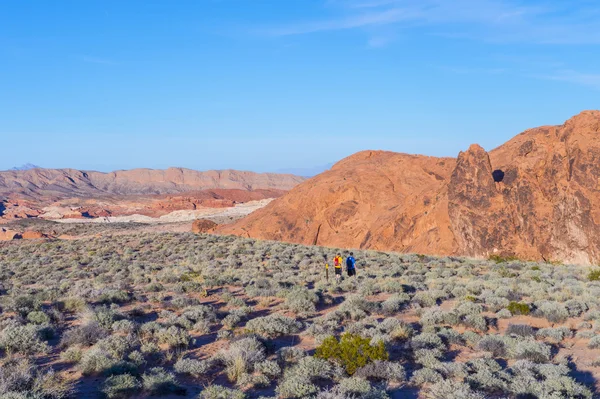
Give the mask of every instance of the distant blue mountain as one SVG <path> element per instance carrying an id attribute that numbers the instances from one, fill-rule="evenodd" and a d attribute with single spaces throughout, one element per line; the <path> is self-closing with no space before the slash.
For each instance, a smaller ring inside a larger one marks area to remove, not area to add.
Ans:
<path id="1" fill-rule="evenodd" d="M 27 163 L 23 165 L 18 167 L 14 167 L 9 170 L 13 171 L 23 171 L 37 168 L 41 168 L 39 166 L 29 163 Z"/>

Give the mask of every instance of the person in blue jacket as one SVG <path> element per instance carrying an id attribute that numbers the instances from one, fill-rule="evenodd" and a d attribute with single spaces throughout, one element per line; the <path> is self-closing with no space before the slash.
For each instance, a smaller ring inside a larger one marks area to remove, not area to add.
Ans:
<path id="1" fill-rule="evenodd" d="M 356 266 L 356 261 L 352 252 L 351 252 L 349 257 L 346 258 L 346 267 L 349 278 L 356 275 L 356 269 L 355 264 Z"/>

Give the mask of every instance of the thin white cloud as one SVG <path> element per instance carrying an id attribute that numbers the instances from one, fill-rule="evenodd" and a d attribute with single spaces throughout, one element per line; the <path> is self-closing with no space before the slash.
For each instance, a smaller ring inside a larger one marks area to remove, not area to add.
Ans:
<path id="1" fill-rule="evenodd" d="M 413 27 L 424 27 L 435 28 L 447 36 L 498 42 L 518 42 L 544 44 L 600 44 L 600 4 L 585 0 L 573 0 L 568 3 L 556 0 L 548 0 L 543 3 L 523 0 L 329 0 L 324 4 L 338 13 L 333 18 L 294 23 L 278 28 L 269 30 L 269 34 L 277 36 L 296 35 L 330 31 L 356 29 L 368 30 L 369 40 L 377 42 L 377 33 L 373 31 L 384 27 L 398 29 Z"/>
<path id="2" fill-rule="evenodd" d="M 549 80 L 560 81 L 571 83 L 591 88 L 600 90 L 600 74 L 596 73 L 588 73 L 580 72 L 572 70 L 562 70 L 546 75 L 537 75 L 536 77 Z"/>

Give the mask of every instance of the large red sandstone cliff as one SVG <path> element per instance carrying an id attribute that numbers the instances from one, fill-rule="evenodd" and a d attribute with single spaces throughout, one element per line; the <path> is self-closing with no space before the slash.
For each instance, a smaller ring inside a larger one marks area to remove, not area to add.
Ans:
<path id="1" fill-rule="evenodd" d="M 220 227 L 219 233 L 310 244 L 446 255 L 460 255 L 487 257 L 493 254 L 587 264 L 600 262 L 600 111 L 585 111 L 562 125 L 542 127 L 526 131 L 489 153 L 475 144 L 456 158 L 437 158 L 376 151 L 363 151 L 343 160 L 326 172 L 306 181 L 269 205 L 234 224 Z"/>

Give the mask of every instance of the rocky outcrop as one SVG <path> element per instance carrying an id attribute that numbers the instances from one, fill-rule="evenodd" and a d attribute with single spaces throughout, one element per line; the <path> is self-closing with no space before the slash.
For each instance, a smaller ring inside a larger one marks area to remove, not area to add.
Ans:
<path id="1" fill-rule="evenodd" d="M 50 238 L 49 236 L 40 232 L 36 231 L 26 231 L 21 234 L 21 238 L 24 239 L 43 239 Z"/>
<path id="2" fill-rule="evenodd" d="M 21 234 L 16 231 L 8 229 L 2 228 L 0 228 L 0 241 L 9 241 L 22 238 Z"/>
<path id="3" fill-rule="evenodd" d="M 193 222 L 192 227 L 192 232 L 198 234 L 207 233 L 213 231 L 218 225 L 214 222 L 210 220 L 202 219 L 198 219 Z"/>
<path id="4" fill-rule="evenodd" d="M 587 264 L 600 262 L 600 111 L 586 111 L 559 126 L 546 126 L 526 131 L 489 153 L 475 144 L 455 159 L 426 157 L 375 151 L 358 153 L 336 164 L 332 169 L 301 184 L 284 196 L 238 222 L 218 229 L 222 233 L 319 245 L 393 250 L 441 255 L 460 255 L 487 257 L 494 254 L 541 260 Z"/>

